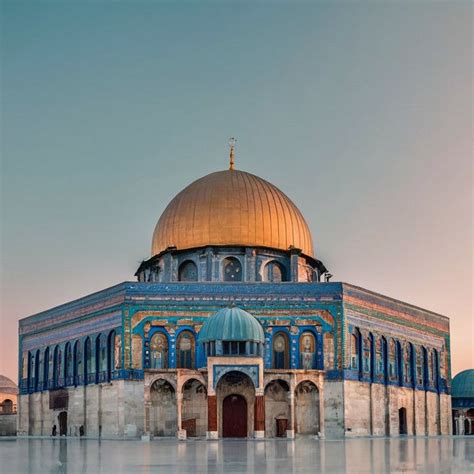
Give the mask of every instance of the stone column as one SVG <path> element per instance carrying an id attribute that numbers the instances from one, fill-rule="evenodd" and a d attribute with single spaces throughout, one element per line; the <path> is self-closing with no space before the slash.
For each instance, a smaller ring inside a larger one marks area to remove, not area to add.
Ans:
<path id="1" fill-rule="evenodd" d="M 324 379 L 322 375 L 319 378 L 319 382 L 318 386 L 319 392 L 319 438 L 321 439 L 325 439 L 325 423 L 324 400 Z"/>
<path id="2" fill-rule="evenodd" d="M 217 402 L 216 395 L 208 395 L 208 424 L 207 439 L 217 439 L 218 437 L 217 412 Z"/>
<path id="3" fill-rule="evenodd" d="M 464 410 L 460 410 L 459 415 L 459 419 L 458 417 L 459 423 L 459 435 L 465 435 L 465 428 L 464 424 L 465 416 L 465 412 Z"/>
<path id="4" fill-rule="evenodd" d="M 182 414 L 183 396 L 182 389 L 181 389 L 176 392 L 177 417 L 177 436 L 179 440 L 186 440 L 187 435 L 186 430 L 182 430 Z"/>
<path id="5" fill-rule="evenodd" d="M 265 402 L 263 394 L 256 394 L 255 398 L 254 415 L 254 434 L 255 438 L 265 438 Z"/>
<path id="6" fill-rule="evenodd" d="M 144 432 L 142 436 L 142 441 L 150 441 L 151 439 L 151 401 L 145 401 L 144 404 Z"/>
<path id="7" fill-rule="evenodd" d="M 290 384 L 290 416 L 289 425 L 287 431 L 287 438 L 290 439 L 294 439 L 295 437 L 295 395 L 294 391 L 293 384 Z"/>

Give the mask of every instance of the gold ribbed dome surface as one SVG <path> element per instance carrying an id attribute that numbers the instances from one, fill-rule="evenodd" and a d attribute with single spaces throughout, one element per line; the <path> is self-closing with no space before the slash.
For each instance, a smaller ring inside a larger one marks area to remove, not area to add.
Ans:
<path id="1" fill-rule="evenodd" d="M 233 245 L 255 247 L 267 247 L 286 251 L 291 246 L 301 249 L 304 254 L 314 257 L 312 239 L 307 223 L 299 210 L 291 200 L 275 186 L 263 179 L 249 173 L 237 170 L 226 170 L 209 174 L 195 181 L 178 194 L 169 204 L 161 216 L 155 228 L 152 243 L 152 255 L 157 255 L 169 247 L 175 247 L 179 250 L 201 247 L 209 245 Z"/>

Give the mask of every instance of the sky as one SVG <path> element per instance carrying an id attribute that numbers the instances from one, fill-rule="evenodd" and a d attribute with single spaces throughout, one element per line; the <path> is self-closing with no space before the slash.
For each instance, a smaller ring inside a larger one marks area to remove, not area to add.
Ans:
<path id="1" fill-rule="evenodd" d="M 452 372 L 474 367 L 473 279 L 472 60 L 472 4 L 468 2 L 409 1 L 383 2 L 237 2 L 3 1 L 1 15 L 1 276 L 0 373 L 17 380 L 18 319 L 133 278 L 138 262 L 149 257 L 153 229 L 162 211 L 175 194 L 198 177 L 228 167 L 228 137 L 237 136 L 236 167 L 262 177 L 279 187 L 299 206 L 312 231 L 316 253 L 334 275 L 333 281 L 345 281 L 451 317 Z"/>

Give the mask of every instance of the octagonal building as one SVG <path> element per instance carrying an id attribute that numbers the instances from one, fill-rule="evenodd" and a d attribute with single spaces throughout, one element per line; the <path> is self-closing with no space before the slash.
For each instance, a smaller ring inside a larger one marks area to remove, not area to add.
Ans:
<path id="1" fill-rule="evenodd" d="M 306 222 L 298 207 L 280 190 L 260 177 L 234 169 L 231 153 L 231 168 L 201 177 L 178 193 L 164 210 L 153 233 L 150 258 L 141 263 L 135 274 L 137 281 L 124 282 L 21 320 L 19 328 L 19 360 L 18 435 L 51 435 L 56 427 L 56 435 L 152 439 L 164 436 L 217 438 L 224 437 L 316 437 L 428 435 L 451 434 L 450 361 L 449 318 L 347 283 L 332 282 Z"/>

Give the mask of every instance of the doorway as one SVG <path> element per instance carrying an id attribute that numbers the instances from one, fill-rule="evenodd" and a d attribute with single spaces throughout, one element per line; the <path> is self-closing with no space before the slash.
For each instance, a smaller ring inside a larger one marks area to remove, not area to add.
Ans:
<path id="1" fill-rule="evenodd" d="M 247 437 L 247 403 L 244 397 L 240 395 L 234 394 L 226 397 L 223 401 L 223 406 L 222 410 L 223 414 L 223 437 Z"/>
<path id="2" fill-rule="evenodd" d="M 288 419 L 283 419 L 279 418 L 281 419 L 276 419 L 276 437 L 286 437 L 287 433 L 288 421 Z"/>
<path id="3" fill-rule="evenodd" d="M 62 413 L 61 411 L 58 418 L 59 422 L 59 435 L 62 436 L 64 435 L 65 437 L 67 434 L 67 412 L 63 411 Z"/>
<path id="4" fill-rule="evenodd" d="M 407 419 L 406 408 L 403 407 L 399 409 L 399 434 L 402 435 L 407 435 Z"/>

